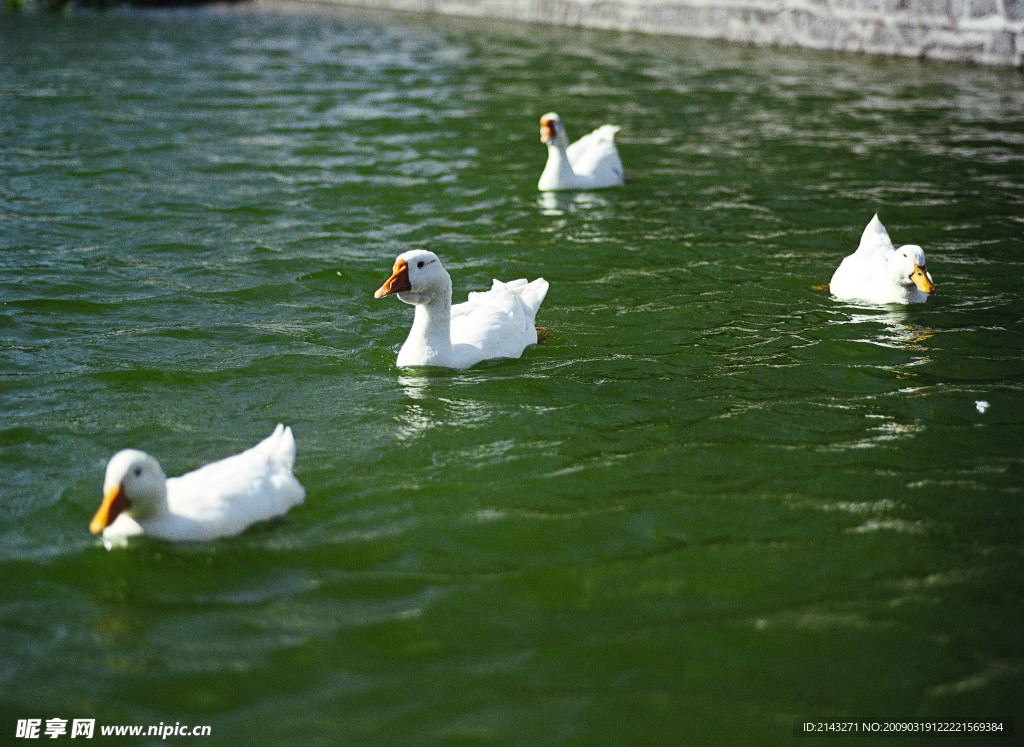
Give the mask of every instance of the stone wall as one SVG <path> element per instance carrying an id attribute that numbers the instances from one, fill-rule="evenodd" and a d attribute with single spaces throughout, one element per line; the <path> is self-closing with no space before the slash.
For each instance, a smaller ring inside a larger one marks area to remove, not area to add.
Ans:
<path id="1" fill-rule="evenodd" d="M 900 56 L 1019 68 L 1024 67 L 1024 0 L 332 0 L 342 4 L 570 26 L 716 39 L 759 45 L 793 46 L 848 52 Z"/>

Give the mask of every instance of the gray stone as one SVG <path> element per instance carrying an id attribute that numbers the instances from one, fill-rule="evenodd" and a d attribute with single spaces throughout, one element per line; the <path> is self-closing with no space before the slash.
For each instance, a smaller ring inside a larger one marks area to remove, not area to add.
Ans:
<path id="1" fill-rule="evenodd" d="M 917 0 L 917 7 L 918 15 L 951 17 L 950 0 Z"/>
<path id="2" fill-rule="evenodd" d="M 787 46 L 801 46 L 842 51 L 928 58 L 1007 67 L 1024 68 L 1024 0 L 309 0 L 381 8 L 528 21 L 555 25 L 622 30 Z"/>
<path id="3" fill-rule="evenodd" d="M 1001 31 L 994 35 L 992 46 L 989 51 L 989 53 L 999 58 L 1009 58 L 1013 56 L 1016 51 L 1015 35 L 1008 31 Z"/>
<path id="4" fill-rule="evenodd" d="M 998 0 L 970 0 L 970 16 L 973 18 L 981 18 L 994 15 L 1000 11 Z"/>

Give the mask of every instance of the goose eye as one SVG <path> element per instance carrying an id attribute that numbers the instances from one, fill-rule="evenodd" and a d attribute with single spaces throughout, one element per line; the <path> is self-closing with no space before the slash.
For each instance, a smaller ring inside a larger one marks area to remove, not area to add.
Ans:
<path id="1" fill-rule="evenodd" d="M 134 476 L 136 477 L 140 477 L 142 473 L 142 471 L 141 467 L 136 467 L 133 471 Z"/>
<path id="2" fill-rule="evenodd" d="M 417 267 L 419 268 L 423 268 L 425 264 L 426 263 L 422 260 L 417 263 Z"/>

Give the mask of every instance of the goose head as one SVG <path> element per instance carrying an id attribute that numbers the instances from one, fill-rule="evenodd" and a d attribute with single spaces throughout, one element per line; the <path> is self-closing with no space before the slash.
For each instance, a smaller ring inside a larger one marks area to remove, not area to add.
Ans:
<path id="1" fill-rule="evenodd" d="M 166 477 L 158 461 L 151 456 L 141 451 L 129 449 L 121 451 L 114 455 L 108 463 L 105 477 L 102 504 L 89 525 L 92 534 L 101 534 L 122 512 L 137 521 L 167 511 L 167 498 Z"/>
<path id="2" fill-rule="evenodd" d="M 553 145 L 565 149 L 569 144 L 568 137 L 561 119 L 558 114 L 552 112 L 542 116 L 540 120 L 540 136 L 541 142 L 549 146 Z"/>
<path id="3" fill-rule="evenodd" d="M 403 302 L 415 305 L 427 305 L 436 298 L 447 299 L 450 303 L 452 286 L 450 276 L 435 253 L 425 250 L 413 250 L 399 255 L 394 263 L 391 277 L 374 293 L 374 297 L 379 299 L 394 294 Z"/>
<path id="4" fill-rule="evenodd" d="M 897 283 L 909 289 L 914 286 L 923 293 L 929 295 L 934 294 L 936 290 L 935 286 L 927 270 L 925 255 L 923 249 L 916 245 L 903 245 L 892 256 L 889 263 L 890 269 Z"/>

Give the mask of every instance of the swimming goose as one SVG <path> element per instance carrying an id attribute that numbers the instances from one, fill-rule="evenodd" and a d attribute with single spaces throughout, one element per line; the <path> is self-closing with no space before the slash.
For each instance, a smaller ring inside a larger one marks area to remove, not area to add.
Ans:
<path id="1" fill-rule="evenodd" d="M 624 170 L 614 142 L 615 135 L 620 128 L 612 125 L 604 125 L 570 145 L 564 126 L 558 114 L 548 112 L 540 120 L 541 141 L 548 146 L 548 159 L 537 186 L 540 191 L 563 190 L 585 190 L 624 185 Z"/>
<path id="2" fill-rule="evenodd" d="M 927 270 L 925 254 L 919 245 L 905 245 L 895 249 L 885 228 L 876 213 L 863 232 L 858 250 L 843 259 L 830 281 L 829 291 L 839 299 L 857 299 L 879 304 L 892 303 L 924 303 L 935 290 L 935 286 Z"/>
<path id="3" fill-rule="evenodd" d="M 140 535 L 148 535 L 170 541 L 201 541 L 238 534 L 253 523 L 281 515 L 304 500 L 305 490 L 294 476 L 295 442 L 291 429 L 279 424 L 270 436 L 250 449 L 175 478 L 166 478 L 158 461 L 144 452 L 132 449 L 121 450 L 108 461 L 104 484 L 104 498 L 89 527 L 93 534 L 102 534 L 105 540 L 121 540 Z"/>
<path id="4" fill-rule="evenodd" d="M 535 316 L 550 284 L 541 277 L 529 283 L 523 279 L 505 283 L 495 279 L 490 291 L 469 293 L 468 301 L 452 306 L 452 280 L 435 253 L 424 250 L 413 250 L 399 255 L 394 263 L 392 275 L 373 295 L 377 299 L 397 294 L 400 301 L 416 306 L 412 328 L 397 357 L 397 366 L 437 366 L 464 370 L 483 360 L 495 358 L 519 358 L 526 346 L 537 343 Z"/>

